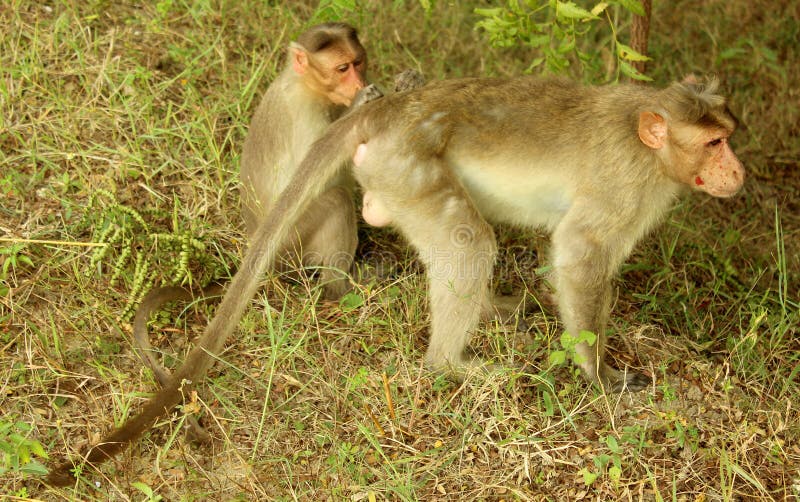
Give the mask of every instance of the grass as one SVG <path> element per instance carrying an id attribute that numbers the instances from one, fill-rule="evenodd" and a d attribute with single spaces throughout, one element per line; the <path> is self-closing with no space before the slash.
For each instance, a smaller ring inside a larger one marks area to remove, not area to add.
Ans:
<path id="1" fill-rule="evenodd" d="M 501 228 L 497 288 L 526 293 L 545 307 L 526 319 L 532 330 L 522 336 L 490 323 L 483 325 L 472 343 L 479 354 L 500 362 L 528 364 L 524 372 L 511 369 L 460 384 L 425 373 L 420 365 L 427 337 L 425 286 L 419 263 L 392 231 L 362 229 L 359 262 L 380 272 L 343 305 L 317 303 L 313 283 L 266 282 L 220 361 L 185 411 L 198 411 L 215 441 L 201 448 L 186 441 L 178 412 L 98 472 L 87 466 L 77 486 L 55 491 L 36 482 L 50 461 L 76 452 L 130 415 L 157 386 L 131 350 L 129 312 L 149 286 L 183 280 L 201 283 L 234 271 L 246 245 L 238 215 L 238 156 L 255 103 L 280 66 L 283 49 L 315 9 L 310 3 L 162 1 L 141 6 L 100 1 L 36 3 L 13 0 L 0 8 L 0 389 L 0 494 L 18 498 L 101 500 L 787 500 L 800 494 L 800 238 L 800 107 L 797 100 L 799 15 L 795 2 L 656 2 L 651 35 L 651 76 L 661 84 L 691 72 L 719 74 L 743 126 L 733 141 L 750 174 L 743 195 L 723 201 L 697 196 L 682 201 L 662 227 L 638 247 L 620 275 L 612 320 L 612 358 L 655 375 L 653 388 L 637 395 L 605 396 L 586 384 L 569 364 L 550 364 L 561 334 L 537 257 L 547 241 L 516 229 Z M 420 67 L 430 79 L 466 75 L 516 75 L 526 68 L 532 55 L 521 49 L 494 50 L 472 29 L 475 19 L 468 4 L 439 2 L 427 16 L 416 2 L 371 2 L 352 17 L 370 53 L 372 77 L 383 84 L 404 67 Z M 159 313 L 150 330 L 170 366 L 178 362 L 213 311 L 213 305 L 177 306 Z"/>

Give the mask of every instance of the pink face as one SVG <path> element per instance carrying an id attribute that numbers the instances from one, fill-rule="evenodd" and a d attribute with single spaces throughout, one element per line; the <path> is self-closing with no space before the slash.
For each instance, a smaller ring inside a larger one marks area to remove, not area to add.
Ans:
<path id="1" fill-rule="evenodd" d="M 358 92 L 365 87 L 365 78 L 367 62 L 363 48 L 355 49 L 345 44 L 341 43 L 333 47 L 312 55 L 300 47 L 293 47 L 293 67 L 295 72 L 303 77 L 306 84 L 311 88 L 334 104 L 339 105 L 349 106 Z"/>
<path id="2" fill-rule="evenodd" d="M 715 197 L 729 197 L 737 193 L 742 187 L 745 175 L 744 168 L 730 147 L 726 137 L 718 137 L 708 141 L 704 146 L 709 155 L 692 181 L 695 188 L 706 192 Z"/>
<path id="3" fill-rule="evenodd" d="M 639 117 L 638 134 L 642 143 L 655 150 L 661 150 L 669 146 L 672 141 L 669 137 L 674 133 L 682 136 L 680 144 L 686 145 L 672 152 L 669 160 L 671 176 L 676 180 L 716 197 L 730 197 L 740 190 L 744 181 L 744 169 L 728 143 L 728 137 L 731 131 L 715 128 L 705 128 L 686 126 L 671 131 L 664 116 L 651 112 L 642 112 Z"/>

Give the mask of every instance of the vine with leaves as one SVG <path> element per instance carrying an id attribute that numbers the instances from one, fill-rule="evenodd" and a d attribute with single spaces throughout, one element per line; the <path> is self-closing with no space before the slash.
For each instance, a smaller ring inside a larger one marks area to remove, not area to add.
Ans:
<path id="1" fill-rule="evenodd" d="M 82 223 L 91 230 L 91 241 L 106 245 L 97 247 L 92 253 L 87 274 L 91 276 L 96 275 L 110 274 L 109 285 L 116 286 L 122 281 L 128 291 L 120 318 L 129 320 L 142 297 L 159 280 L 165 284 L 179 285 L 205 284 L 222 274 L 220 262 L 207 252 L 206 233 L 199 223 L 191 219 L 188 227 L 182 227 L 182 220 L 178 217 L 179 201 L 174 199 L 172 215 L 172 230 L 168 232 L 154 231 L 139 211 L 118 202 L 115 196 L 106 190 L 98 189 L 91 195 Z"/>
<path id="2" fill-rule="evenodd" d="M 617 81 L 623 76 L 636 80 L 652 80 L 634 67 L 636 63 L 647 61 L 648 57 L 621 41 L 620 28 L 631 15 L 645 16 L 646 12 L 641 0 L 617 0 L 598 2 L 585 8 L 571 1 L 549 0 L 534 1 L 506 0 L 505 5 L 499 7 L 475 9 L 475 13 L 483 18 L 475 26 L 488 34 L 489 42 L 496 47 L 529 47 L 533 55 L 526 72 L 532 72 L 537 69 L 556 74 L 566 73 L 570 67 L 577 65 L 578 69 L 574 72 L 588 81 Z"/>

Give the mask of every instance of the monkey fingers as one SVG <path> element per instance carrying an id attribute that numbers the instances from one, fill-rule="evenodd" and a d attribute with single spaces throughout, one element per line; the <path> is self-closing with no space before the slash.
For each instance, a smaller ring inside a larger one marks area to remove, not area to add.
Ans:
<path id="1" fill-rule="evenodd" d="M 382 97 L 385 95 L 375 84 L 370 84 L 359 91 L 356 95 L 351 105 L 349 110 L 355 109 L 366 103 Z"/>

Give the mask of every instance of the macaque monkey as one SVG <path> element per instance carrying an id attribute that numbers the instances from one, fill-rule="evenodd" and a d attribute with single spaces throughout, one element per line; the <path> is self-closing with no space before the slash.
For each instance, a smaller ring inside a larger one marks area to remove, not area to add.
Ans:
<path id="1" fill-rule="evenodd" d="M 193 299 L 219 295 L 224 288 L 216 282 L 196 292 L 184 287 L 170 286 L 155 288 L 147 293 L 141 302 L 136 312 L 133 324 L 133 341 L 137 351 L 141 358 L 154 374 L 161 385 L 166 386 L 171 376 L 170 372 L 160 362 L 156 351 L 154 351 L 150 342 L 147 327 L 147 323 L 151 315 L 164 304 L 175 301 L 189 301 Z M 397 75 L 394 81 L 394 92 L 400 92 L 422 86 L 425 82 L 423 76 L 415 70 L 409 69 Z M 369 101 L 383 97 L 384 93 L 374 84 L 370 84 L 357 92 L 350 109 L 354 109 Z M 210 436 L 202 427 L 194 416 L 188 415 L 187 420 L 190 438 L 196 442 L 205 442 L 210 440 Z M 260 108 L 262 114 L 270 112 L 265 109 L 266 96 Z M 364 204 L 369 208 L 371 195 L 364 197 Z M 253 213 L 244 208 L 243 212 L 247 218 L 252 217 Z M 363 211 L 365 216 L 372 213 L 368 208 Z M 374 226 L 381 226 L 372 221 L 367 221 Z M 349 226 L 346 231 L 350 231 Z"/>
<path id="2" fill-rule="evenodd" d="M 193 299 L 219 295 L 224 288 L 216 282 L 196 292 L 184 287 L 174 286 L 168 286 L 156 288 L 148 292 L 142 300 L 135 314 L 133 325 L 133 342 L 141 358 L 154 374 L 161 385 L 165 386 L 171 377 L 170 372 L 160 362 L 156 351 L 154 351 L 150 342 L 147 327 L 147 323 L 151 315 L 164 304 L 175 301 L 189 301 Z M 418 71 L 410 69 L 396 75 L 394 82 L 394 92 L 400 92 L 422 86 L 425 82 L 423 76 Z M 384 93 L 374 84 L 370 84 L 357 92 L 350 109 L 354 109 L 366 102 L 383 97 Z M 196 442 L 207 442 L 210 438 L 209 434 L 204 430 L 195 417 L 190 415 L 187 419 L 190 437 Z M 369 196 L 365 196 L 364 201 L 365 206 L 370 206 Z M 369 209 L 364 209 L 365 216 L 372 213 Z M 246 210 L 242 211 L 247 215 L 252 215 L 252 212 Z M 372 226 L 381 226 L 371 221 Z"/>
<path id="3" fill-rule="evenodd" d="M 293 175 L 309 147 L 351 104 L 357 93 L 365 86 L 367 57 L 354 28 L 341 23 L 328 23 L 312 27 L 290 44 L 287 65 L 267 90 L 253 117 L 241 156 L 242 214 L 248 236 L 252 237 Z M 279 269 L 295 268 L 291 264 L 301 263 L 306 266 L 321 267 L 320 276 L 324 299 L 337 300 L 350 288 L 346 274 L 351 268 L 357 243 L 357 226 L 351 176 L 343 172 L 328 182 L 323 192 L 305 211 L 283 243 Z"/>
<path id="4" fill-rule="evenodd" d="M 639 85 L 586 87 L 564 80 L 524 77 L 511 79 L 476 78 L 444 81 L 369 102 L 333 124 L 312 147 L 268 216 L 254 233 L 252 244 L 205 333 L 163 390 L 146 403 L 141 412 L 88 452 L 84 460 L 94 463 L 114 455 L 180 402 L 182 381 L 198 381 L 210 367 L 255 294 L 262 272 L 275 264 L 285 240 L 310 205 L 316 202 L 352 159 L 355 179 L 378 206 L 369 218 L 392 223 L 418 251 L 427 270 L 432 322 L 425 362 L 430 369 L 461 372 L 484 365 L 464 353 L 487 297 L 497 247 L 491 222 L 549 229 L 552 237 L 553 275 L 564 330 L 575 335 L 587 330 L 597 335 L 596 343 L 579 345 L 575 361 L 589 379 L 609 391 L 644 389 L 652 380 L 639 372 L 615 370 L 604 361 L 605 328 L 611 305 L 612 278 L 637 243 L 664 215 L 685 188 L 727 198 L 740 190 L 746 173 L 727 142 L 736 125 L 715 80 L 677 82 L 662 90 Z M 51 483 L 70 475 L 68 462 L 52 473 Z"/>
<path id="5" fill-rule="evenodd" d="M 242 198 L 242 213 L 247 233 L 252 235 L 290 179 L 311 144 L 322 135 L 328 125 L 344 112 L 365 85 L 367 59 L 354 27 L 341 23 L 328 23 L 312 27 L 290 44 L 287 66 L 269 87 L 255 113 L 245 142 L 241 160 Z M 352 186 L 349 176 L 341 176 L 330 184 L 327 191 L 309 207 L 288 239 L 284 254 L 286 264 L 296 260 L 307 265 L 324 267 L 320 274 L 325 299 L 337 299 L 348 290 L 348 282 L 343 273 L 349 272 L 357 243 L 357 231 Z M 147 294 L 137 310 L 134 321 L 133 338 L 141 357 L 163 386 L 170 377 L 169 372 L 161 365 L 150 343 L 146 325 L 151 313 L 165 303 L 218 294 L 221 288 L 215 284 L 195 294 L 187 288 L 169 286 L 154 289 Z M 205 441 L 209 437 L 194 418 L 189 417 L 190 431 L 195 440 Z"/>

